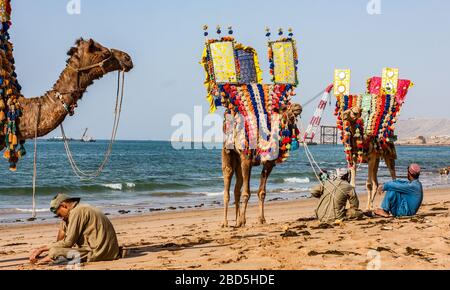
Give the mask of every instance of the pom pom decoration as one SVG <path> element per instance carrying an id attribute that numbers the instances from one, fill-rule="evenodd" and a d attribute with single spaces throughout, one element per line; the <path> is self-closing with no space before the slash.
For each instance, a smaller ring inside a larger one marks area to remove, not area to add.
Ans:
<path id="1" fill-rule="evenodd" d="M 294 39 L 281 39 L 278 43 L 286 57 L 291 59 L 289 75 L 293 78 L 291 82 L 281 82 L 274 84 L 262 84 L 262 73 L 255 49 L 236 42 L 232 36 L 228 36 L 217 39 L 206 39 L 202 60 L 202 64 L 206 73 L 205 85 L 208 93 L 208 100 L 210 104 L 210 112 L 214 112 L 220 104 L 225 108 L 224 119 L 224 129 L 227 133 L 225 137 L 225 145 L 241 151 L 249 158 L 253 158 L 255 162 L 275 161 L 282 162 L 287 160 L 290 152 L 299 148 L 298 137 L 300 133 L 295 124 L 288 124 L 288 110 L 291 106 L 291 99 L 295 95 L 294 89 L 298 82 L 296 74 L 298 62 Z M 273 61 L 279 54 L 280 50 L 276 50 L 274 55 L 271 42 L 269 42 L 269 57 L 272 76 L 280 67 L 286 71 L 286 63 Z M 266 28 L 266 36 L 271 37 L 270 29 Z M 229 35 L 233 33 L 231 25 L 228 29 Z M 217 34 L 221 33 L 219 25 Z M 208 26 L 204 26 L 205 32 Z"/>
<path id="2" fill-rule="evenodd" d="M 266 29 L 266 37 L 269 38 L 270 38 L 271 34 L 270 28 L 266 27 L 265 31 Z"/>
<path id="3" fill-rule="evenodd" d="M 398 73 L 398 69 L 383 69 L 384 78 L 374 77 L 367 81 L 367 93 L 362 95 L 352 95 L 342 94 L 342 92 L 348 93 L 349 82 L 343 74 L 349 71 L 339 70 L 335 71 L 335 94 L 337 99 L 335 113 L 338 128 L 341 132 L 341 139 L 345 148 L 345 152 L 349 167 L 354 167 L 356 162 L 361 163 L 365 162 L 365 157 L 368 153 L 371 145 L 376 150 L 382 150 L 390 146 L 388 144 L 396 141 L 395 130 L 395 124 L 397 120 L 408 91 L 412 86 L 412 82 L 408 80 L 398 80 L 398 85 L 396 88 Z M 341 84 L 343 88 L 340 92 L 336 86 L 336 83 Z M 342 76 L 339 79 L 339 72 Z"/>
<path id="4" fill-rule="evenodd" d="M 16 171 L 19 158 L 25 155 L 24 141 L 18 140 L 17 124 L 22 114 L 21 106 L 19 100 L 21 87 L 17 80 L 17 74 L 15 73 L 14 58 L 12 53 L 13 49 L 8 31 L 11 26 L 11 0 L 0 0 L 0 17 L 1 21 L 0 42 L 0 65 L 1 63 L 0 81 L 0 148 L 6 148 L 3 155 L 9 162 L 11 171 Z"/>

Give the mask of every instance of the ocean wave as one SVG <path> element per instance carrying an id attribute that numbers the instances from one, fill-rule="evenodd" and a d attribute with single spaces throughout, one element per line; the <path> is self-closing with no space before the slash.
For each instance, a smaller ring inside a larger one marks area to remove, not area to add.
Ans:
<path id="1" fill-rule="evenodd" d="M 308 178 L 299 178 L 293 177 L 295 178 L 286 178 L 285 177 L 284 182 L 289 183 L 298 183 L 305 184 L 310 183 L 310 179 Z"/>
<path id="2" fill-rule="evenodd" d="M 120 191 L 122 191 L 125 185 L 126 188 L 135 188 L 136 186 L 136 184 L 131 182 L 128 182 L 123 184 L 121 183 L 103 184 L 101 186 L 115 190 Z"/>
<path id="3" fill-rule="evenodd" d="M 121 183 L 118 183 L 114 184 L 102 184 L 101 186 L 115 190 L 121 191 L 123 189 L 123 185 Z"/>
<path id="4" fill-rule="evenodd" d="M 205 195 L 209 197 L 222 196 L 223 196 L 223 191 L 219 192 L 208 192 L 202 193 Z"/>
<path id="5" fill-rule="evenodd" d="M 270 192 L 275 193 L 306 193 L 311 191 L 311 188 L 306 187 L 302 187 L 300 188 L 278 188 L 270 190 Z"/>
<path id="6" fill-rule="evenodd" d="M 124 183 L 111 183 L 93 184 L 76 186 L 74 185 L 48 186 L 38 186 L 36 190 L 38 195 L 43 196 L 54 196 L 56 193 L 61 192 L 72 194 L 106 193 L 113 191 L 131 191 L 144 192 L 162 190 L 180 190 L 193 188 L 189 183 L 175 183 L 153 182 L 126 182 Z M 31 186 L 18 187 L 12 186 L 10 187 L 0 187 L 0 196 L 29 196 L 33 190 Z"/>
<path id="7" fill-rule="evenodd" d="M 16 214 L 31 213 L 34 211 L 32 209 L 18 208 L 1 208 L 0 211 L 0 215 Z M 39 208 L 35 210 L 37 213 L 41 213 L 50 212 L 49 208 Z"/>
<path id="8" fill-rule="evenodd" d="M 20 213 L 31 213 L 34 211 L 31 209 L 26 209 L 18 208 L 13 209 Z M 36 212 L 49 212 L 49 209 L 47 208 L 43 208 L 39 209 L 36 209 Z"/>

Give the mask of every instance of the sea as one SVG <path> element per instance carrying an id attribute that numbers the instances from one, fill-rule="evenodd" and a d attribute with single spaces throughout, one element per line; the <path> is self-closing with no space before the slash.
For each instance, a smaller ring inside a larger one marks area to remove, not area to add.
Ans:
<path id="1" fill-rule="evenodd" d="M 49 212 L 49 203 L 58 192 L 66 193 L 74 197 L 80 197 L 82 202 L 99 207 L 108 215 L 137 215 L 150 212 L 175 211 L 198 208 L 217 208 L 223 206 L 223 180 L 221 166 L 221 144 L 210 150 L 212 143 L 205 147 L 190 143 L 185 149 L 175 149 L 169 141 L 116 141 L 109 162 L 99 178 L 91 181 L 80 180 L 73 172 L 67 157 L 63 143 L 39 140 L 37 146 L 36 206 L 37 221 L 48 221 L 56 218 Z M 25 145 L 29 153 L 19 162 L 17 172 L 9 172 L 8 161 L 4 159 L 0 160 L 0 223 L 26 223 L 35 222 L 32 218 L 33 143 L 29 142 Z M 289 161 L 276 166 L 268 182 L 267 201 L 292 200 L 310 198 L 310 191 L 318 182 L 303 148 L 292 153 Z M 439 169 L 450 165 L 450 147 L 397 147 L 398 156 L 397 165 L 398 175 L 405 177 L 407 166 L 414 161 L 423 167 L 422 182 L 425 188 L 450 187 L 450 182 L 447 177 L 440 177 Z M 98 141 L 94 143 L 73 142 L 69 145 L 80 170 L 95 171 L 101 163 L 108 146 L 108 141 Z M 318 145 L 308 147 L 321 169 L 330 170 L 347 166 L 342 145 Z M 256 203 L 258 199 L 256 193 L 262 168 L 254 167 L 252 174 L 251 186 L 252 190 L 251 203 Z M 367 176 L 367 164 L 359 167 L 357 182 L 357 193 L 365 193 L 365 180 Z M 390 181 L 390 177 L 386 166 L 382 162 L 379 174 L 380 182 Z M 231 191 L 231 201 L 235 200 Z M 204 149 L 193 149 L 199 147 Z"/>

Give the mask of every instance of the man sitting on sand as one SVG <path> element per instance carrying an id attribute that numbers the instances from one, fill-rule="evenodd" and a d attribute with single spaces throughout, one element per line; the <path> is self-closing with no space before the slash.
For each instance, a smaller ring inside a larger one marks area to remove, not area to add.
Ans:
<path id="1" fill-rule="evenodd" d="M 411 164 L 408 168 L 408 180 L 397 180 L 384 184 L 384 186 L 379 188 L 386 193 L 386 195 L 381 205 L 381 209 L 376 210 L 374 213 L 379 216 L 389 218 L 391 214 L 395 217 L 399 217 L 412 216 L 416 215 L 423 202 L 423 188 L 419 178 L 422 170 L 418 164 Z"/>
<path id="2" fill-rule="evenodd" d="M 323 181 L 323 185 L 319 185 L 313 188 L 311 194 L 316 198 L 320 199 L 319 204 L 316 210 L 316 215 L 320 222 L 325 223 L 335 222 L 335 221 L 339 220 L 363 217 L 363 213 L 359 209 L 359 201 L 354 187 L 350 183 L 351 176 L 350 172 L 347 168 L 337 169 L 337 176 L 332 179 L 326 179 Z M 350 204 L 350 208 L 346 210 L 347 204 L 347 200 Z"/>
<path id="3" fill-rule="evenodd" d="M 53 262 L 62 258 L 68 260 L 79 257 L 83 262 L 106 261 L 114 260 L 119 258 L 119 248 L 116 233 L 111 223 L 108 219 L 99 209 L 86 205 L 79 204 L 80 198 L 72 198 L 65 194 L 58 194 L 51 202 L 51 211 L 62 219 L 61 226 L 58 235 L 57 242 L 37 249 L 32 252 L 30 258 L 31 263 L 45 264 Z M 39 260 L 39 256 L 45 252 L 49 254 L 43 259 Z"/>

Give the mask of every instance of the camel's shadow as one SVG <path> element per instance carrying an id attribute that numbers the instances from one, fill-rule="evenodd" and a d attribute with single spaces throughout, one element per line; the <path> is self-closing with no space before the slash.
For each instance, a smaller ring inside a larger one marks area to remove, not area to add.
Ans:
<path id="1" fill-rule="evenodd" d="M 192 249 L 207 249 L 218 248 L 231 245 L 231 243 L 227 244 L 208 245 L 215 241 L 211 239 L 200 239 L 199 241 L 183 243 L 179 244 L 175 243 L 170 243 L 150 245 L 146 244 L 142 245 L 134 245 L 124 246 L 124 249 L 126 252 L 122 259 L 127 259 L 139 257 L 144 256 L 150 253 L 154 253 L 166 251 L 174 252 Z"/>

